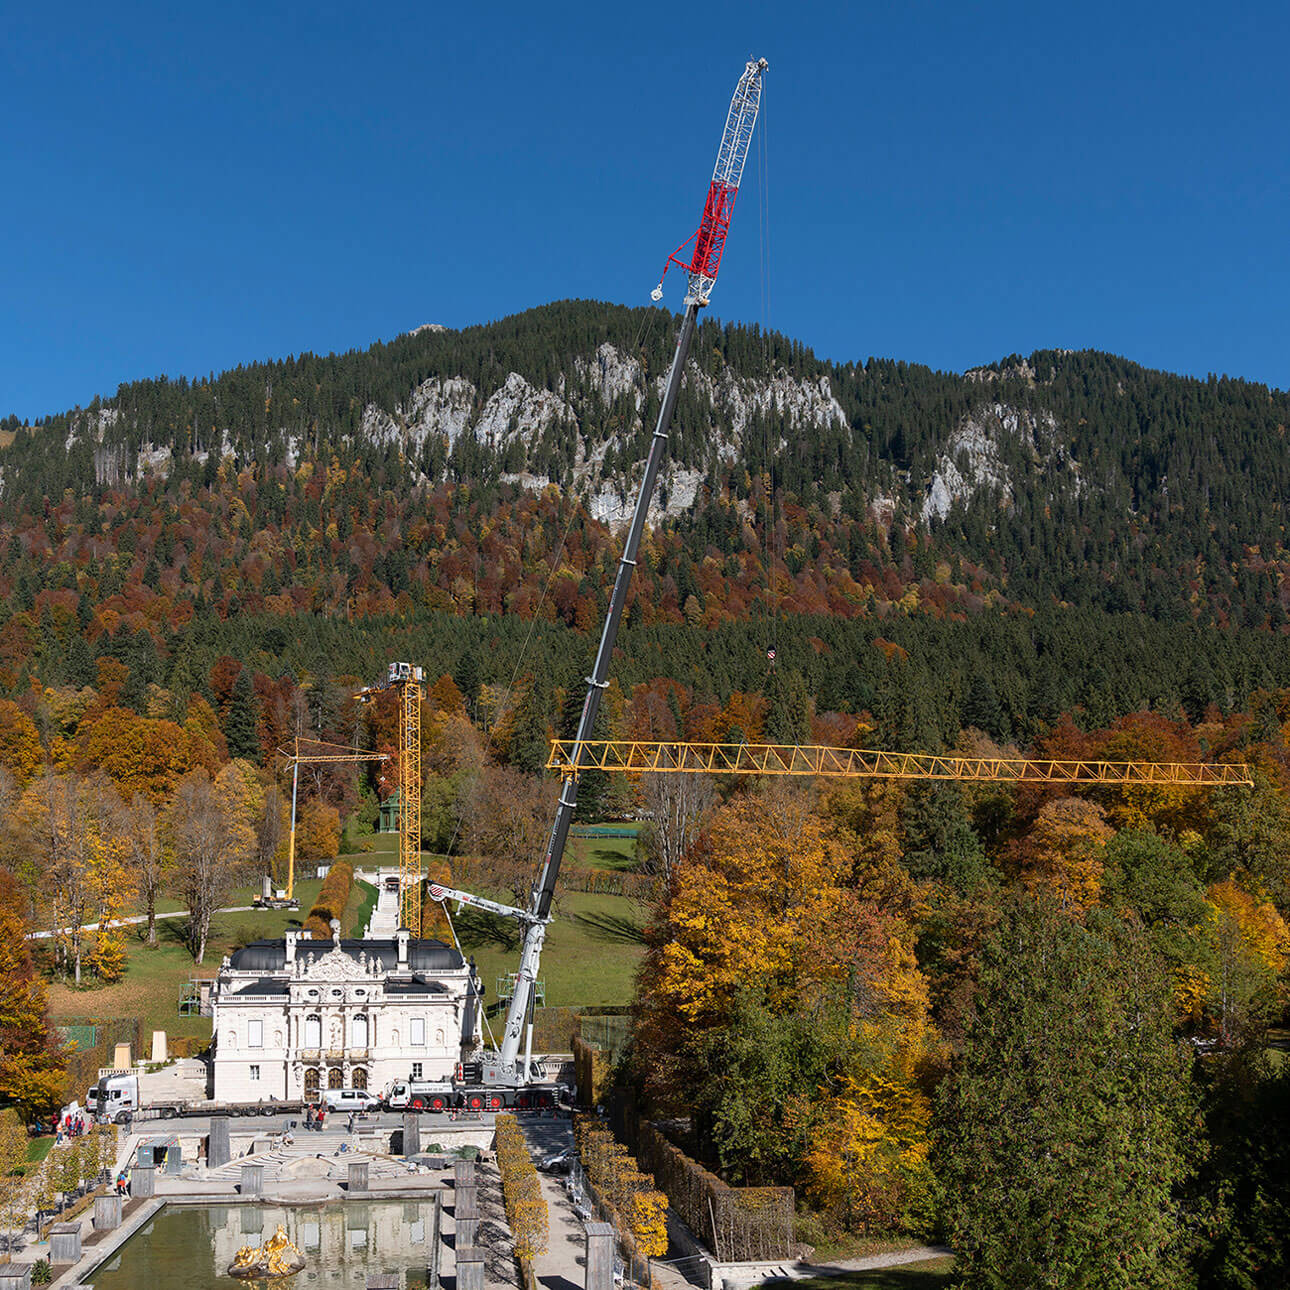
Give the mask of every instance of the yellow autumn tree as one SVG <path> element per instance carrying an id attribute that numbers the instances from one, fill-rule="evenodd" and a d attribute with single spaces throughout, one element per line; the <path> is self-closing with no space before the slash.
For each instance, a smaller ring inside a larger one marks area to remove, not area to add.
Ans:
<path id="1" fill-rule="evenodd" d="M 1044 804 L 1028 836 L 1022 839 L 1016 850 L 1022 882 L 1032 891 L 1049 893 L 1065 911 L 1080 917 L 1100 900 L 1104 867 L 1102 854 L 1114 831 L 1106 822 L 1103 810 L 1094 803 L 1078 798 L 1063 798 Z"/>
<path id="2" fill-rule="evenodd" d="M 939 1042 L 930 1023 L 928 988 L 915 960 L 912 923 L 849 885 L 882 859 L 863 854 L 856 831 L 835 828 L 817 812 L 810 796 L 783 789 L 737 800 L 718 811 L 699 843 L 676 867 L 667 900 L 649 934 L 649 949 L 638 992 L 637 1046 L 650 1090 L 665 1103 L 688 1106 L 709 1155 L 734 1182 L 798 1182 L 821 1207 L 856 1225 L 897 1223 L 927 1188 L 926 1152 L 929 1108 L 922 1088 L 929 1063 L 939 1060 Z M 835 801 L 834 815 L 856 818 Z M 865 1164 L 858 1174 L 846 1162 Z"/>
<path id="3" fill-rule="evenodd" d="M 1284 1008 L 1287 1000 L 1287 967 L 1290 962 L 1290 929 L 1271 901 L 1252 894 L 1232 878 L 1212 885 L 1208 890 L 1204 920 L 1195 935 L 1196 960 L 1179 969 L 1177 994 L 1182 1014 L 1201 1031 L 1213 1034 L 1224 1047 L 1234 1046 L 1251 1027 L 1259 1027 Z"/>

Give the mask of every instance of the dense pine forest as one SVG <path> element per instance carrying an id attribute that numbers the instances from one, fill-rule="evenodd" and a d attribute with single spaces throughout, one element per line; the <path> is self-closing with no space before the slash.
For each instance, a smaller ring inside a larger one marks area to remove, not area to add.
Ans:
<path id="1" fill-rule="evenodd" d="M 605 736 L 775 741 L 1064 757 L 1244 763 L 1252 787 L 1208 790 L 879 783 L 581 783 L 581 819 L 629 813 L 645 822 L 632 873 L 613 873 L 614 892 L 648 909 L 629 1045 L 601 1089 L 608 1100 L 679 1119 L 678 1143 L 733 1184 L 795 1187 L 799 1237 L 821 1245 L 902 1235 L 950 1240 L 965 1285 L 1283 1286 L 1290 1187 L 1271 1126 L 1286 1122 L 1285 1022 L 1290 1014 L 1290 654 L 1285 437 L 1290 395 L 1241 381 L 1172 377 L 1102 353 L 1038 352 L 955 375 L 886 360 L 828 363 L 787 337 L 706 321 L 700 332 L 601 713 Z M 66 1092 L 65 1059 L 44 1022 L 43 978 L 109 984 L 128 972 L 123 910 L 145 911 L 152 943 L 158 899 L 182 899 L 193 959 L 205 954 L 211 915 L 246 875 L 281 871 L 286 807 L 276 754 L 295 734 L 393 751 L 397 717 L 389 692 L 365 708 L 355 694 L 399 658 L 425 666 L 422 842 L 441 876 L 522 901 L 547 837 L 553 785 L 541 779 L 549 737 L 572 734 L 676 322 L 665 312 L 569 301 L 459 332 L 429 327 L 361 352 L 254 364 L 210 378 L 139 380 L 86 408 L 0 429 L 0 875 L 7 945 L 0 1099 L 41 1111 Z M 389 764 L 314 768 L 301 777 L 301 859 L 333 860 L 397 782 Z M 101 927 L 56 938 L 40 964 L 21 945 L 25 923 Z M 602 891 L 607 877 L 569 868 L 563 886 Z M 615 1122 L 643 1151 L 650 1134 L 627 1115 Z"/>

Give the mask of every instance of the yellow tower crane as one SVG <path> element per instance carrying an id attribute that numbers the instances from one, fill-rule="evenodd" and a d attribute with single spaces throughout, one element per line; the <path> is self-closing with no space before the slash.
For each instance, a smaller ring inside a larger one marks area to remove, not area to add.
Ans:
<path id="1" fill-rule="evenodd" d="M 303 764 L 321 764 L 388 760 L 388 754 L 371 752 L 344 745 L 331 744 L 327 740 L 305 739 L 305 743 L 334 751 L 300 753 L 301 737 L 296 735 L 293 742 L 293 752 L 278 749 L 279 756 L 292 766 L 292 787 L 288 863 L 287 902 L 294 902 L 294 867 L 299 766 Z"/>
<path id="2" fill-rule="evenodd" d="M 399 855 L 400 923 L 419 939 L 421 932 L 421 784 L 420 711 L 423 694 L 424 668 L 405 662 L 389 663 L 385 682 L 362 689 L 358 697 L 368 703 L 377 691 L 396 689 L 399 706 L 398 746 L 399 750 Z"/>
<path id="3" fill-rule="evenodd" d="M 779 775 L 1025 783 L 1120 784 L 1195 787 L 1252 785 L 1248 766 L 1222 763 L 1163 763 L 1077 759 L 1011 758 L 889 752 L 788 744 L 736 744 L 635 740 L 587 741 L 554 740 L 547 765 L 566 780 L 588 770 L 629 773 L 662 773 L 677 772 L 749 775 Z"/>

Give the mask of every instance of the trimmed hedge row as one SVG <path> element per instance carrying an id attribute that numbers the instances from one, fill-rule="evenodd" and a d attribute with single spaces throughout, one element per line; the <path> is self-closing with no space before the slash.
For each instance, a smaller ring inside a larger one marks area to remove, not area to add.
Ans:
<path id="1" fill-rule="evenodd" d="M 651 1171 L 679 1217 L 695 1235 L 708 1244 L 720 1262 L 790 1258 L 794 1243 L 794 1190 L 790 1187 L 734 1188 L 687 1156 L 651 1124 L 640 1122 L 638 1156 Z"/>
<path id="2" fill-rule="evenodd" d="M 587 1115 L 575 1119 L 575 1137 L 588 1183 L 610 1214 L 613 1226 L 630 1251 L 646 1259 L 660 1257 L 666 1252 L 668 1243 L 666 1221 L 668 1197 L 655 1187 L 653 1177 L 641 1171 L 626 1147 L 618 1143 L 604 1123 Z"/>
<path id="3" fill-rule="evenodd" d="M 547 1251 L 549 1235 L 549 1220 L 547 1202 L 542 1194 L 540 1181 L 515 1117 L 509 1114 L 499 1114 L 496 1118 L 496 1150 L 507 1220 L 515 1240 L 516 1253 L 522 1264 Z"/>
<path id="4" fill-rule="evenodd" d="M 302 926 L 311 933 L 312 940 L 330 940 L 332 936 L 330 924 L 332 919 L 341 920 L 352 890 L 354 870 L 351 862 L 340 858 L 332 863 L 306 920 Z"/>

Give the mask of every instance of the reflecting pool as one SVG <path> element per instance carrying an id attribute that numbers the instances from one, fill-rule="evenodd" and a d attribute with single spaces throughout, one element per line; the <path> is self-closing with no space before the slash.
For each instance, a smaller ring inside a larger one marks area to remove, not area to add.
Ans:
<path id="1" fill-rule="evenodd" d="M 97 1290 L 227 1290 L 266 1284 L 240 1281 L 225 1274 L 240 1247 L 261 1245 L 280 1223 L 308 1261 L 303 1272 L 270 1284 L 283 1290 L 302 1290 L 306 1287 L 363 1287 L 369 1274 L 398 1273 L 406 1290 L 425 1287 L 434 1209 L 432 1200 L 347 1202 L 321 1207 L 283 1207 L 268 1205 L 168 1206 L 85 1279 Z"/>

